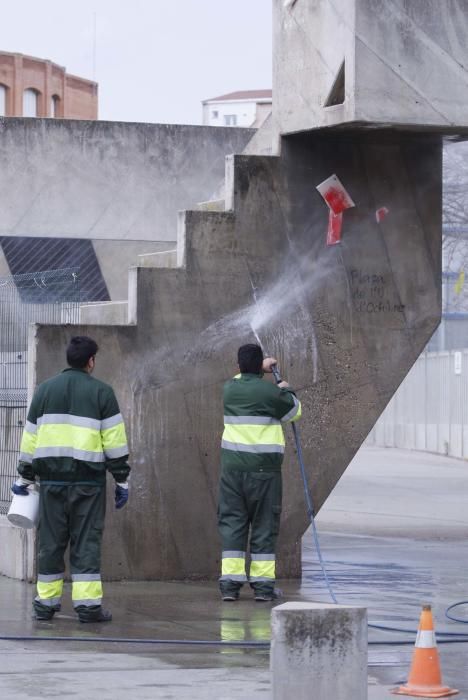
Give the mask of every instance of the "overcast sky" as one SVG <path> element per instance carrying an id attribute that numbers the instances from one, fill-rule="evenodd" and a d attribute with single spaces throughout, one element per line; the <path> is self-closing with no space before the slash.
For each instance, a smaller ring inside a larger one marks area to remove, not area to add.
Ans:
<path id="1" fill-rule="evenodd" d="M 2 3 L 0 27 L 0 50 L 27 54 L 51 60 L 63 66 L 71 73 L 99 81 L 99 119 L 113 120 L 201 124 L 201 100 L 236 90 L 271 88 L 271 0 L 16 0 Z M 96 38 L 95 62 L 93 58 L 94 34 Z"/>

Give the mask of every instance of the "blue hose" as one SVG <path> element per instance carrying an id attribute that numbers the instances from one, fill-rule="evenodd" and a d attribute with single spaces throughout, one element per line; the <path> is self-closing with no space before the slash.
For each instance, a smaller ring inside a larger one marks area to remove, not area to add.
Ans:
<path id="1" fill-rule="evenodd" d="M 292 425 L 297 455 L 302 479 L 307 511 L 313 535 L 316 550 L 324 580 L 330 596 L 334 604 L 338 604 L 338 600 L 329 579 L 325 563 L 323 559 L 315 519 L 314 507 L 305 469 L 301 443 L 297 426 L 293 421 Z M 438 640 L 443 643 L 468 642 L 468 634 L 447 632 L 438 632 L 437 637 L 448 638 Z M 417 630 L 408 629 L 404 629 L 372 623 L 368 623 L 369 628 L 381 631 L 408 633 L 413 635 L 417 635 Z M 464 619 L 458 618 L 449 614 L 450 610 L 464 604 L 468 604 L 468 601 L 460 601 L 449 606 L 445 613 L 447 618 L 453 621 L 463 623 L 468 623 L 468 619 Z M 272 366 L 272 372 L 278 385 L 282 380 L 279 370 L 277 366 Z M 406 642 L 392 642 L 393 645 L 412 643 L 404 641 Z M 369 644 L 381 644 L 378 642 L 369 642 Z M 382 642 L 382 644 L 388 644 L 388 642 Z"/>
<path id="2" fill-rule="evenodd" d="M 80 642 L 93 643 L 97 642 L 108 643 L 119 643 L 140 644 L 186 646 L 214 646 L 237 647 L 249 647 L 266 648 L 270 646 L 270 641 L 235 641 L 213 640 L 184 640 L 132 638 L 102 637 L 81 637 L 59 636 L 30 636 L 0 635 L 0 640 L 4 641 L 57 641 Z"/>
<path id="3" fill-rule="evenodd" d="M 331 585 L 321 551 L 315 520 L 314 508 L 305 470 L 301 444 L 297 426 L 293 423 L 292 425 L 302 480 L 303 484 L 307 510 L 312 530 L 315 546 L 324 580 L 331 598 L 335 604 L 339 604 L 337 598 Z M 437 637 L 444 637 L 437 640 L 442 643 L 459 642 L 468 642 L 468 634 L 451 632 L 438 632 Z M 368 628 L 384 631 L 417 634 L 417 630 L 396 628 L 372 623 L 368 623 Z M 468 605 L 468 600 L 464 600 L 453 604 L 448 607 L 445 612 L 446 617 L 455 622 L 468 624 L 468 619 L 463 619 L 449 614 L 452 609 L 462 605 Z M 398 645 L 398 642 L 392 642 L 392 645 Z M 379 644 L 376 642 L 369 642 L 369 644 Z"/>
<path id="4" fill-rule="evenodd" d="M 450 611 L 462 605 L 468 605 L 468 600 L 464 600 L 455 603 L 451 605 L 446 609 L 445 614 L 447 618 L 451 620 L 459 623 L 468 624 L 468 619 L 459 618 L 453 615 L 449 615 Z"/>
<path id="5" fill-rule="evenodd" d="M 301 444 L 298 427 L 292 422 L 292 426 L 296 447 L 297 453 L 303 485 L 308 515 L 312 529 L 315 546 L 323 576 L 330 595 L 334 603 L 339 604 L 329 580 L 328 573 L 322 555 L 315 520 L 314 508 L 305 470 Z"/>

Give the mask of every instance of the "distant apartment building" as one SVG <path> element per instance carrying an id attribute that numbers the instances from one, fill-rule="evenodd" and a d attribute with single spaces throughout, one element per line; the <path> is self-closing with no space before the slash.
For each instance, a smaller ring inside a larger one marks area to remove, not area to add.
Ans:
<path id="1" fill-rule="evenodd" d="M 265 120 L 271 112 L 272 106 L 272 90 L 249 90 L 230 93 L 202 101 L 203 111 L 203 125 L 214 126 L 259 127 Z"/>
<path id="2" fill-rule="evenodd" d="M 0 116 L 13 117 L 42 117 L 96 120 L 98 113 L 98 86 L 96 82 L 67 74 L 64 68 L 50 61 L 15 53 L 0 52 Z"/>

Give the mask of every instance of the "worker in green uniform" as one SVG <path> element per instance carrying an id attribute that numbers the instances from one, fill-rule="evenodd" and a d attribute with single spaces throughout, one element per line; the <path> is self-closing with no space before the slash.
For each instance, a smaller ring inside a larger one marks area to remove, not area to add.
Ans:
<path id="1" fill-rule="evenodd" d="M 271 357 L 264 358 L 261 346 L 247 343 L 238 349 L 238 362 L 240 373 L 224 385 L 224 430 L 222 440 L 221 459 L 222 465 L 219 489 L 218 524 L 222 542 L 222 565 L 220 581 L 221 596 L 224 601 L 234 601 L 238 599 L 243 582 L 249 581 L 256 601 L 272 601 L 275 597 L 275 546 L 279 529 L 282 498 L 282 483 L 281 468 L 285 446 L 282 424 L 297 420 L 301 415 L 301 404 L 287 383 L 283 381 L 277 385 L 262 378 L 264 372 L 271 373 L 277 359 Z M 250 526 L 250 572 L 247 578 L 245 559 Z"/>
<path id="2" fill-rule="evenodd" d="M 73 605 L 81 622 L 104 622 L 112 619 L 110 612 L 102 608 L 102 587 L 100 571 L 101 549 L 106 500 L 106 471 L 110 472 L 115 481 L 115 508 L 122 508 L 128 500 L 128 449 L 124 424 L 113 389 L 106 384 L 92 377 L 98 348 L 94 340 L 83 335 L 71 338 L 66 353 L 69 368 L 38 386 L 32 399 L 22 437 L 18 470 L 20 476 L 11 488 L 15 494 L 25 495 L 37 477 L 40 481 L 40 507 L 38 532 L 37 595 L 33 603 L 35 618 L 49 621 L 60 608 L 63 587 L 65 550 L 70 544 L 70 567 Z"/>

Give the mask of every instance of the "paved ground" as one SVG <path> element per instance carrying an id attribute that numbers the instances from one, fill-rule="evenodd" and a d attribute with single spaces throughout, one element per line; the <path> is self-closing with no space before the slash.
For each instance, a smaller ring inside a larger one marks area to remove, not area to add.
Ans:
<path id="1" fill-rule="evenodd" d="M 49 636 L 74 636 L 74 642 L 28 641 L 0 642 L 0 697 L 18 700 L 46 697 L 72 697 L 78 700 L 139 698 L 239 700 L 243 698 L 271 698 L 267 648 L 250 649 L 100 642 L 103 637 L 154 639 L 251 639 L 261 642 L 269 639 L 270 605 L 255 604 L 248 595 L 232 606 L 218 602 L 215 584 L 107 583 L 106 601 L 115 614 L 115 621 L 107 626 L 78 625 L 68 602 L 53 623 L 37 623 L 29 617 L 33 586 L 0 577 L 0 635 Z M 454 600 L 467 599 L 468 511 L 468 466 L 464 462 L 420 453 L 366 448 L 360 452 L 318 518 L 322 547 L 332 582 L 340 602 L 367 605 L 370 620 L 415 630 L 422 603 L 432 603 L 439 631 L 463 628 L 443 619 L 445 607 Z M 369 699 L 394 698 L 387 690 L 407 677 L 413 646 L 391 646 L 385 642 L 405 639 L 413 643 L 414 635 L 370 632 L 369 658 Z M 328 601 L 309 534 L 304 541 L 304 581 L 280 583 L 288 600 Z M 468 699 L 468 645 L 453 644 L 440 647 L 444 682 L 461 690 L 460 698 Z M 89 636 L 91 641 L 78 641 Z"/>

